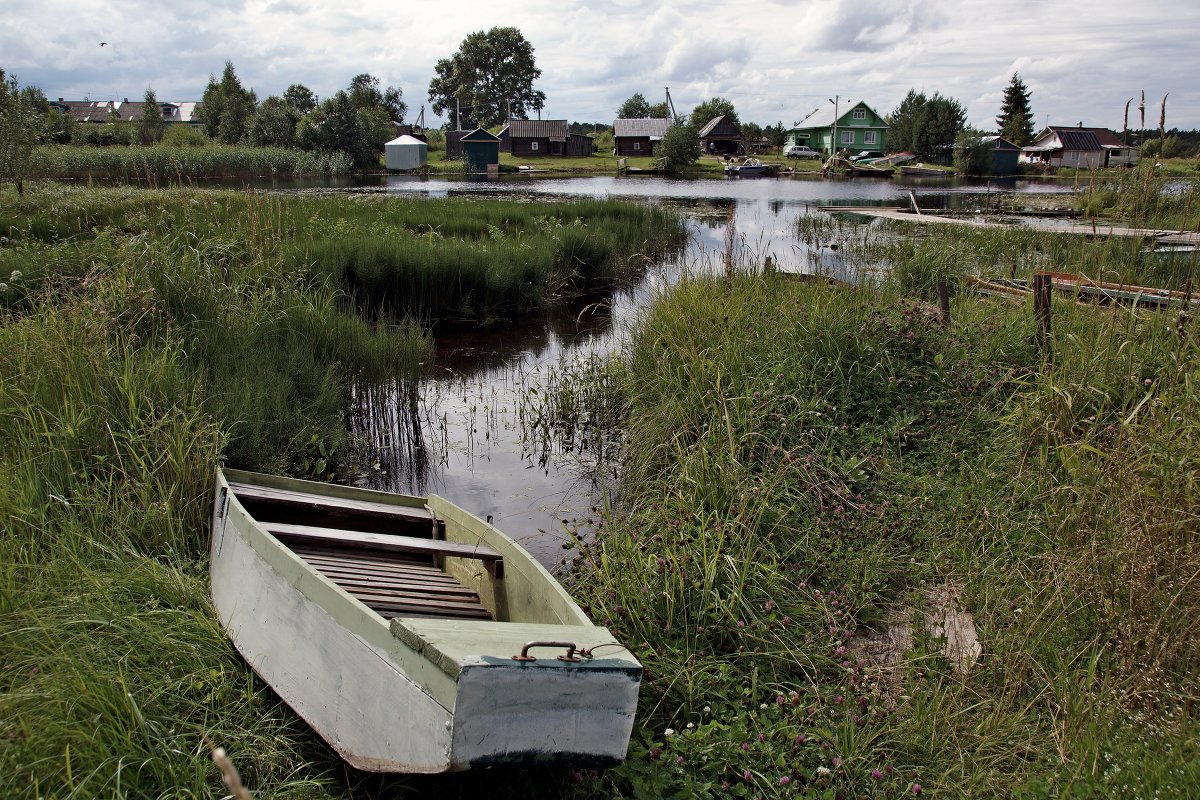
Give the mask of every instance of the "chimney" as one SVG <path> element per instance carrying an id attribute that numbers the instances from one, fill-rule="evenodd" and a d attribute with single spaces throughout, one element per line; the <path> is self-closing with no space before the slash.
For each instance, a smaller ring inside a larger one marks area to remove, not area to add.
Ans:
<path id="1" fill-rule="evenodd" d="M 1083 127 L 1082 122 L 1081 120 L 1080 120 L 1077 125 L 1077 127 L 1081 128 Z"/>

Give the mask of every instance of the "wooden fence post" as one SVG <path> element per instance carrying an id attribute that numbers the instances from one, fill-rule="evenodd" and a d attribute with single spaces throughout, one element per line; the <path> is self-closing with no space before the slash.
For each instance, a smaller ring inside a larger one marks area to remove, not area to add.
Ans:
<path id="1" fill-rule="evenodd" d="M 1050 275 L 1043 273 L 1035 273 L 1033 286 L 1034 316 L 1038 329 L 1039 340 L 1044 352 L 1049 352 L 1051 328 L 1051 302 L 1052 280 Z"/>
<path id="2" fill-rule="evenodd" d="M 941 315 L 941 322 L 943 326 L 949 326 L 950 322 L 950 309 L 948 287 L 946 279 L 942 278 L 937 281 L 937 290 L 938 302 Z"/>

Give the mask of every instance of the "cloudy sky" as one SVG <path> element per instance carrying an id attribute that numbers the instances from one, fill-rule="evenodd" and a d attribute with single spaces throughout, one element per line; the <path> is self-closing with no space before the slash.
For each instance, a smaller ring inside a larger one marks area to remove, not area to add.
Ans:
<path id="1" fill-rule="evenodd" d="M 655 103 L 669 86 L 677 111 L 685 113 L 702 100 L 717 96 L 731 99 L 743 120 L 791 125 L 831 98 L 863 100 L 885 115 L 913 88 L 955 98 L 967 108 L 970 124 L 993 128 L 1004 87 L 1017 70 L 1030 88 L 1036 123 L 1122 127 L 1125 102 L 1131 97 L 1130 126 L 1139 127 L 1138 100 L 1145 91 L 1147 127 L 1157 127 L 1162 96 L 1167 92 L 1166 127 L 1200 128 L 1200 4 L 1160 0 L 1068 2 L 1057 0 L 809 0 L 759 2 L 659 0 L 450 0 L 446 2 L 330 0 L 5 0 L 0 29 L 0 68 L 56 99 L 139 99 L 150 86 L 161 100 L 198 100 L 209 78 L 231 60 L 241 80 L 262 99 L 301 82 L 322 98 L 346 86 L 354 75 L 366 72 L 403 91 L 411 120 L 425 103 L 436 60 L 452 55 L 467 34 L 497 26 L 516 26 L 531 43 L 543 75 L 535 85 L 548 96 L 543 118 L 610 122 L 620 104 L 638 90 Z"/>

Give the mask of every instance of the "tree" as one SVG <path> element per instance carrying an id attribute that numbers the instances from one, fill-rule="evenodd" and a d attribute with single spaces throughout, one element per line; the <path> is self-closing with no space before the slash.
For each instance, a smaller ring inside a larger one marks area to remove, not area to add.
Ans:
<path id="1" fill-rule="evenodd" d="M 892 113 L 889 120 L 888 141 L 893 150 L 911 150 L 918 159 L 929 161 L 941 159 L 954 146 L 959 133 L 964 129 L 966 118 L 966 111 L 960 103 L 952 98 L 945 98 L 936 93 L 930 97 L 911 89 L 903 101 Z"/>
<path id="2" fill-rule="evenodd" d="M 199 112 L 206 135 L 227 144 L 235 144 L 243 139 L 247 131 L 257 103 L 255 93 L 244 88 L 237 77 L 232 62 L 226 61 L 221 81 L 211 76 L 202 98 L 202 104 Z"/>
<path id="3" fill-rule="evenodd" d="M 701 157 L 701 151 L 698 130 L 690 125 L 682 125 L 678 124 L 671 126 L 664 136 L 659 149 L 659 156 L 665 159 L 668 172 L 677 172 L 685 170 L 696 162 Z"/>
<path id="4" fill-rule="evenodd" d="M 348 91 L 341 90 L 325 100 L 309 114 L 304 116 L 297 127 L 296 138 L 302 149 L 311 150 L 343 151 L 350 155 L 356 166 L 362 168 L 371 167 L 378 157 L 379 147 L 373 144 L 369 130 L 364 127 L 362 116 L 351 100 Z"/>
<path id="5" fill-rule="evenodd" d="M 139 139 L 143 145 L 155 144 L 161 140 L 164 132 L 165 126 L 161 107 L 152 88 L 147 88 L 144 98 L 142 112 L 137 124 Z"/>
<path id="6" fill-rule="evenodd" d="M 667 102 L 665 100 L 658 103 L 652 104 L 649 107 L 649 117 L 665 119 L 669 117 L 670 115 Z"/>
<path id="7" fill-rule="evenodd" d="M 1001 112 L 996 121 L 999 129 L 999 135 L 1017 146 L 1023 147 L 1034 139 L 1033 115 L 1030 104 L 1031 92 L 1022 80 L 1018 73 L 1014 73 L 1004 93 Z"/>
<path id="8" fill-rule="evenodd" d="M 689 124 L 700 130 L 713 119 L 719 116 L 726 116 L 736 125 L 741 126 L 732 102 L 720 97 L 714 97 L 697 105 L 693 110 L 689 119 Z"/>
<path id="9" fill-rule="evenodd" d="M 311 111 L 316 107 L 318 102 L 317 98 L 312 91 L 302 84 L 293 84 L 286 89 L 283 95 L 283 100 L 292 108 L 302 115 Z"/>
<path id="10" fill-rule="evenodd" d="M 632 119 L 647 118 L 651 117 L 651 106 L 642 93 L 638 92 L 625 101 L 618 110 L 616 116 L 621 119 Z"/>
<path id="11" fill-rule="evenodd" d="M 964 129 L 956 138 L 953 163 L 956 170 L 964 176 L 979 176 L 991 174 L 993 168 L 992 157 L 995 147 L 995 140 L 986 140 L 984 132 L 973 129 Z"/>
<path id="12" fill-rule="evenodd" d="M 496 27 L 486 32 L 481 31 L 470 34 L 451 58 L 439 60 L 435 66 L 436 77 L 430 83 L 428 98 L 435 113 L 441 114 L 460 105 L 476 127 L 488 128 L 508 118 L 526 118 L 529 111 L 540 111 L 545 105 L 545 93 L 533 89 L 533 82 L 542 74 L 535 64 L 532 47 L 516 27 Z M 462 130 L 462 120 L 455 118 L 454 123 Z"/>
<path id="13" fill-rule="evenodd" d="M 0 68 L 0 182 L 6 179 L 15 182 L 19 195 L 24 195 L 24 179 L 29 167 L 34 147 L 38 142 L 42 127 L 42 122 L 27 93 L 22 92 L 15 77 L 7 78 L 4 71 Z"/>
<path id="14" fill-rule="evenodd" d="M 400 89 L 388 86 L 382 93 L 379 88 L 380 84 L 378 79 L 368 74 L 363 73 L 353 78 L 348 89 L 351 103 L 358 109 L 380 109 L 384 111 L 389 120 L 398 123 L 402 123 L 407 107 L 402 99 L 402 93 Z"/>
<path id="15" fill-rule="evenodd" d="M 301 117 L 301 113 L 285 99 L 277 96 L 267 98 L 256 110 L 248 129 L 247 138 L 252 145 L 262 147 L 272 147 L 293 148 L 296 143 L 296 129 Z"/>

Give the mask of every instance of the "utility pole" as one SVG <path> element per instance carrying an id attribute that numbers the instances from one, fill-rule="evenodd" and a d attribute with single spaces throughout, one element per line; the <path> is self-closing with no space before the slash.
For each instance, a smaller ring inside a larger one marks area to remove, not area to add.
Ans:
<path id="1" fill-rule="evenodd" d="M 666 103 L 669 115 L 671 115 L 672 123 L 678 123 L 678 116 L 675 111 L 669 90 L 669 86 L 665 88 L 666 96 Z"/>
<path id="2" fill-rule="evenodd" d="M 835 155 L 837 151 L 837 134 L 838 110 L 838 103 L 840 99 L 840 95 L 835 95 L 835 98 L 829 101 L 835 105 L 835 114 L 833 121 L 830 149 L 830 156 Z"/>
<path id="3" fill-rule="evenodd" d="M 461 103 L 460 99 L 456 96 L 456 104 L 455 127 L 456 130 L 462 130 L 461 121 Z"/>

